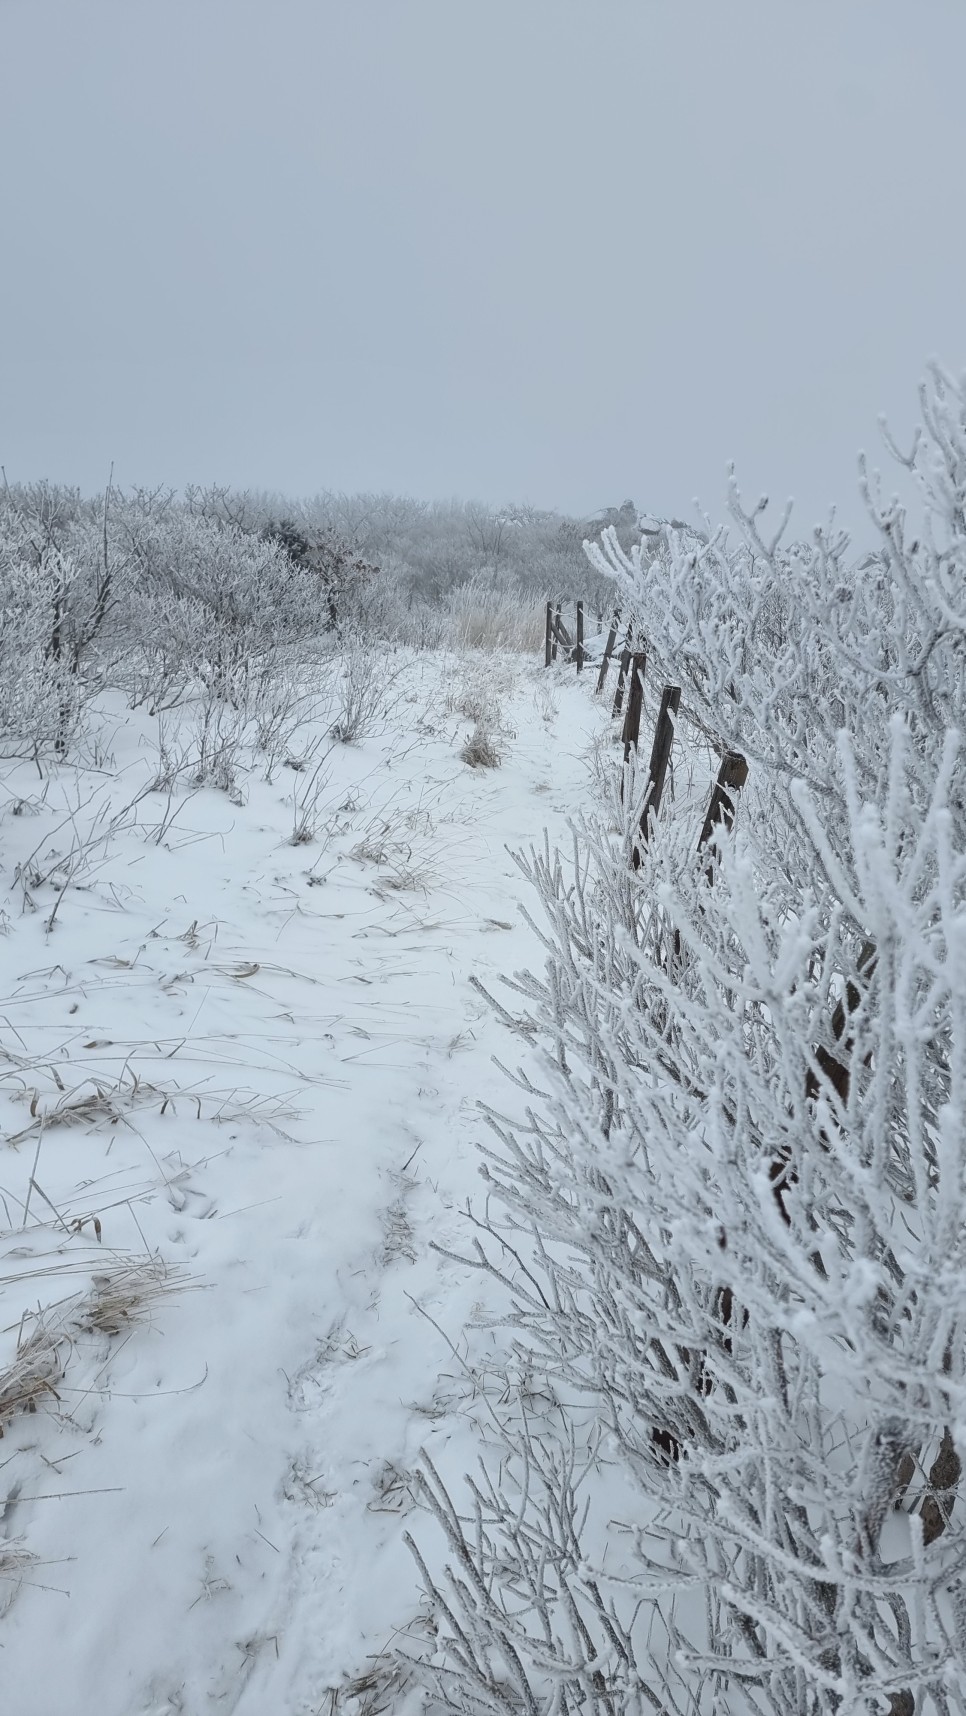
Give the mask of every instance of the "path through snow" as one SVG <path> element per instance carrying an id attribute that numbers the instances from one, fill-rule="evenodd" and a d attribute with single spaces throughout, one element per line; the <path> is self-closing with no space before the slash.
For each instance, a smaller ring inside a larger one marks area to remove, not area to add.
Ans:
<path id="1" fill-rule="evenodd" d="M 479 662 L 476 677 L 504 682 L 504 715 L 513 732 L 500 770 L 471 772 L 457 758 L 468 720 L 447 709 L 467 664 L 414 657 L 386 733 L 331 755 L 325 842 L 290 845 L 292 776 L 250 781 L 244 807 L 208 790 L 190 799 L 160 842 L 154 836 L 165 800 L 147 799 L 66 890 L 51 933 L 52 882 L 32 885 L 34 909 L 21 912 L 12 870 L 32 852 L 37 877 L 75 836 L 63 819 L 76 787 L 66 776 L 42 796 L 25 767 L 7 772 L 0 835 L 10 925 L 2 953 L 0 1145 L 0 1379 L 26 1329 L 53 1367 L 35 1413 L 9 1414 L 0 1456 L 0 1670 L 4 1707 L 22 1716 L 306 1715 L 324 1710 L 417 1613 L 419 1586 L 401 1539 L 411 1465 L 426 1440 L 460 1472 L 472 1455 L 460 1366 L 429 1317 L 457 1344 L 479 1288 L 476 1277 L 430 1252 L 430 1239 L 462 1243 L 459 1208 L 477 1189 L 478 1099 L 513 1108 L 517 1098 L 491 1059 L 525 1060 L 528 1046 L 493 1017 L 470 977 L 499 992 L 499 975 L 542 960 L 518 907 L 529 891 L 505 849 L 565 837 L 567 808 L 590 797 L 588 747 L 606 718 L 571 674 L 554 675 L 558 708 L 548 721 L 542 670 L 529 663 Z M 131 799 L 148 772 L 145 723 L 118 715 L 113 772 L 81 775 L 75 826 Z M 144 1264 L 159 1256 L 168 1279 L 152 1301 Z M 116 1302 L 119 1268 L 136 1272 L 130 1302 Z"/>

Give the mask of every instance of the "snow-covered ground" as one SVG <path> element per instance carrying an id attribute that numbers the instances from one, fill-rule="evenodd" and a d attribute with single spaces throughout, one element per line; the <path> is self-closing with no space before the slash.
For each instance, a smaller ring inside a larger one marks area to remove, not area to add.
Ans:
<path id="1" fill-rule="evenodd" d="M 493 1062 L 525 1065 L 533 1050 L 492 1011 L 472 978 L 500 997 L 500 974 L 541 963 L 541 949 L 518 909 L 529 891 L 507 850 L 565 837 L 566 816 L 592 794 L 590 752 L 608 714 L 569 668 L 548 675 L 532 660 L 412 657 L 383 729 L 328 756 L 309 844 L 293 844 L 293 795 L 305 790 L 306 771 L 247 776 L 243 804 L 213 790 L 148 795 L 120 817 L 158 768 L 151 723 L 143 713 L 104 710 L 95 765 L 40 781 L 33 765 L 3 764 L 0 831 L 5 936 L 0 941 L 0 1426 L 0 1686 L 10 1716 L 299 1715 L 367 1707 L 348 1690 L 419 1612 L 419 1583 L 401 1532 L 416 1531 L 407 1477 L 422 1446 L 455 1478 L 475 1458 L 461 1335 L 480 1293 L 479 1275 L 439 1257 L 429 1242 L 466 1246 L 461 1206 L 477 1192 L 478 1099 L 514 1113 L 523 1099 Z M 458 754 L 472 723 L 458 709 L 464 684 L 499 696 L 507 729 L 500 769 L 470 770 Z"/>

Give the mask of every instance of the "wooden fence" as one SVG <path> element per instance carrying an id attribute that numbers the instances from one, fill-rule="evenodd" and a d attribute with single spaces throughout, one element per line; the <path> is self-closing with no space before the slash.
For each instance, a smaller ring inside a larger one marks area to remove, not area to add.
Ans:
<path id="1" fill-rule="evenodd" d="M 647 650 L 642 636 L 634 637 L 632 626 L 625 628 L 618 654 L 617 648 L 622 629 L 620 612 L 616 611 L 611 619 L 595 687 L 595 696 L 603 696 L 611 662 L 617 658 L 618 675 L 611 717 L 623 716 L 622 737 L 624 764 L 639 756 Z M 658 815 L 671 760 L 676 722 L 680 706 L 681 686 L 663 686 L 651 750 L 639 834 L 633 850 L 633 867 L 640 868 L 642 847 L 648 844 L 653 823 Z M 736 794 L 745 786 L 748 774 L 747 760 L 739 752 L 728 751 L 723 755 L 697 842 L 699 851 L 708 846 L 718 828 L 732 829 L 736 810 Z M 560 649 L 581 673 L 586 663 L 583 601 L 577 601 L 573 637 L 562 619 L 563 602 L 546 603 L 545 668 L 556 663 Z"/>

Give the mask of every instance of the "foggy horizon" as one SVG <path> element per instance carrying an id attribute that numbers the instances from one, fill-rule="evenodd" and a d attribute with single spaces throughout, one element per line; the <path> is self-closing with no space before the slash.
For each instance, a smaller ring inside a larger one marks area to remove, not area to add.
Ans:
<path id="1" fill-rule="evenodd" d="M 850 9 L 748 0 L 724 14 L 711 4 L 493 4 L 479 16 L 436 0 L 352 9 L 298 0 L 174 3 L 159 15 L 109 0 L 0 0 L 2 116 L 13 261 L 2 278 L 4 349 L 0 365 L 0 459 L 11 482 L 48 478 L 100 491 L 112 464 L 120 487 L 218 483 L 300 497 L 326 491 L 527 504 L 585 519 L 632 496 L 641 511 L 693 520 L 695 496 L 714 520 L 725 516 L 729 461 L 748 496 L 796 497 L 793 529 L 804 534 L 835 505 L 851 527 L 861 522 L 855 455 L 864 447 L 890 488 L 899 486 L 876 426 L 880 411 L 904 444 L 918 417 L 916 389 L 930 357 L 957 373 L 966 361 L 961 305 L 966 235 L 956 214 L 962 133 L 957 80 L 966 50 L 966 13 L 943 0 L 910 12 L 896 1 Z"/>

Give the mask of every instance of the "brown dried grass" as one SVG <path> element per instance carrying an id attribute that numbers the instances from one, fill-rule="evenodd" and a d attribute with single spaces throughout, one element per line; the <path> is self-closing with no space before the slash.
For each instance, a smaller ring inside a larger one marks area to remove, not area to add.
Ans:
<path id="1" fill-rule="evenodd" d="M 24 1412 L 35 1413 L 40 1405 L 61 1399 L 58 1390 L 79 1335 L 99 1334 L 114 1338 L 149 1321 L 159 1297 L 192 1284 L 180 1268 L 166 1265 L 160 1257 L 121 1258 L 92 1276 L 89 1291 L 36 1312 L 23 1314 L 14 1359 L 0 1371 L 0 1438 L 13 1418 Z"/>

